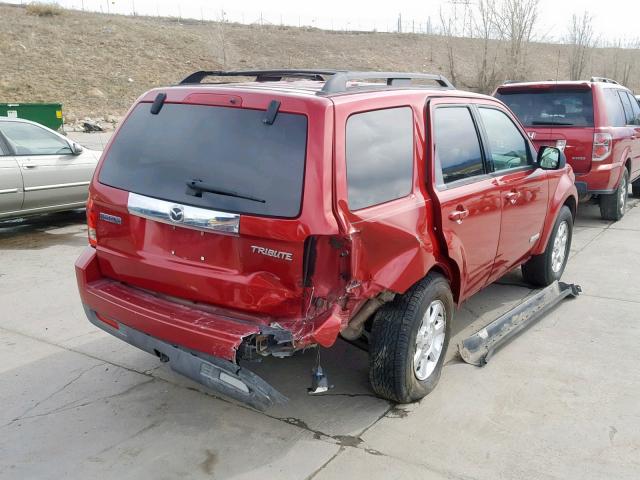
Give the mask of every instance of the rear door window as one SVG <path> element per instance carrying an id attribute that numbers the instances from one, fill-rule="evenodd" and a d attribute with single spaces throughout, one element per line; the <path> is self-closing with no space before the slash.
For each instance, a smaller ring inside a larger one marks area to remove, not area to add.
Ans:
<path id="1" fill-rule="evenodd" d="M 486 173 L 477 129 L 469 108 L 465 106 L 455 107 L 445 107 L 435 108 L 434 119 L 435 167 L 437 185 L 447 185 L 457 181 L 466 180 Z"/>
<path id="2" fill-rule="evenodd" d="M 349 209 L 353 211 L 407 196 L 412 191 L 413 175 L 414 142 L 413 131 L 413 117 L 412 108 L 402 107 L 358 113 L 350 116 L 346 126 L 346 160 Z"/>
<path id="3" fill-rule="evenodd" d="M 640 106 L 634 96 L 627 92 L 624 92 L 624 94 L 627 98 L 631 109 L 631 115 L 630 122 L 628 118 L 628 125 L 640 125 Z"/>
<path id="4" fill-rule="evenodd" d="M 626 124 L 626 117 L 621 100 L 615 89 L 605 89 L 604 92 L 605 103 L 610 127 L 624 127 Z"/>
<path id="5" fill-rule="evenodd" d="M 104 161 L 99 177 L 101 183 L 120 189 L 163 200 L 205 208 L 239 213 L 292 218 L 299 214 L 301 206 L 307 139 L 307 119 L 304 115 L 280 112 L 271 126 L 263 123 L 265 111 L 235 108 L 166 103 L 157 115 L 150 114 L 150 104 L 143 103 L 136 106 L 119 131 Z M 197 197 L 186 186 L 191 182 L 222 193 L 203 191 Z"/>
<path id="6" fill-rule="evenodd" d="M 525 126 L 541 126 L 590 127 L 594 126 L 593 94 L 590 89 L 573 90 L 569 89 L 513 90 L 505 89 L 496 94 L 497 98 L 506 103 Z"/>
<path id="7" fill-rule="evenodd" d="M 489 152 L 488 156 L 492 164 L 495 171 L 499 171 L 529 166 L 532 163 L 530 157 L 527 142 L 520 131 L 506 114 L 494 108 L 485 108 L 481 107 L 479 110 L 487 136 Z"/>
<path id="8" fill-rule="evenodd" d="M 633 125 L 635 122 L 632 106 L 629 98 L 625 91 L 619 90 L 618 94 L 622 102 L 624 112 L 626 121 L 626 125 Z"/>

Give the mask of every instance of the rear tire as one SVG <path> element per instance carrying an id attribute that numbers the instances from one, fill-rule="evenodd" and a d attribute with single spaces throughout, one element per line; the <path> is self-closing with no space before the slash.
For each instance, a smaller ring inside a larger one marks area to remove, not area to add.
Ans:
<path id="1" fill-rule="evenodd" d="M 604 220 L 617 221 L 623 218 L 626 211 L 626 207 L 628 195 L 629 175 L 628 169 L 624 168 L 623 174 L 619 185 L 614 193 L 600 196 L 600 206 L 601 216 Z"/>
<path id="2" fill-rule="evenodd" d="M 526 282 L 532 285 L 540 287 L 546 287 L 555 281 L 560 279 L 564 271 L 569 255 L 571 245 L 573 228 L 573 217 L 570 209 L 565 205 L 560 210 L 547 245 L 543 254 L 534 256 L 522 266 L 522 273 Z"/>
<path id="3" fill-rule="evenodd" d="M 431 273 L 403 295 L 399 295 L 391 302 L 380 308 L 374 317 L 370 338 L 370 356 L 369 375 L 372 388 L 378 396 L 399 403 L 409 403 L 421 399 L 433 390 L 439 381 L 449 341 L 451 324 L 454 306 L 453 298 L 448 281 L 441 274 Z"/>

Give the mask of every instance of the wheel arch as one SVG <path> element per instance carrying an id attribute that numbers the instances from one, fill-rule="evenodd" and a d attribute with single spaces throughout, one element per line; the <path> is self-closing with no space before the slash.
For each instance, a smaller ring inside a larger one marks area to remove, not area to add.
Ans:
<path id="1" fill-rule="evenodd" d="M 571 211 L 574 222 L 575 221 L 577 213 L 577 202 L 575 198 L 571 196 L 570 196 L 564 201 L 563 206 L 567 206 Z"/>
<path id="2" fill-rule="evenodd" d="M 559 183 L 554 195 L 550 199 L 548 210 L 541 236 L 537 246 L 531 253 L 533 255 L 539 255 L 543 253 L 547 245 L 557 218 L 563 206 L 567 206 L 571 211 L 574 221 L 577 213 L 578 197 L 577 190 L 572 180 L 565 176 Z"/>
<path id="3" fill-rule="evenodd" d="M 449 264 L 442 263 L 438 263 L 431 268 L 427 273 L 425 277 L 432 273 L 437 273 L 442 275 L 449 283 L 455 304 L 458 305 L 460 300 L 460 273 L 458 267 L 452 260 Z"/>

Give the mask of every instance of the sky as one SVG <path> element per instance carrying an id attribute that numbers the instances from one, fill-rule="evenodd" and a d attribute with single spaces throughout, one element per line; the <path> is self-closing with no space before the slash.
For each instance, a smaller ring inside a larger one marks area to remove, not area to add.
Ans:
<path id="1" fill-rule="evenodd" d="M 405 31 L 426 31 L 429 17 L 433 26 L 438 26 L 440 7 L 451 8 L 452 3 L 469 1 L 472 5 L 478 0 L 396 0 L 392 2 L 349 0 L 298 1 L 276 0 L 235 0 L 231 1 L 181 0 L 57 0 L 58 4 L 67 7 L 114 13 L 130 14 L 134 11 L 140 14 L 183 17 L 215 20 L 223 17 L 228 20 L 246 23 L 264 23 L 294 25 L 306 25 L 332 29 L 395 31 L 399 13 L 402 17 Z M 640 38 L 640 0 L 540 0 L 540 20 L 538 33 L 551 40 L 559 40 L 565 37 L 567 25 L 570 21 L 573 13 L 582 14 L 586 9 L 593 17 L 596 32 L 601 40 L 611 42 L 622 39 L 633 40 Z M 9 0 L 10 3 L 27 3 L 27 0 Z"/>

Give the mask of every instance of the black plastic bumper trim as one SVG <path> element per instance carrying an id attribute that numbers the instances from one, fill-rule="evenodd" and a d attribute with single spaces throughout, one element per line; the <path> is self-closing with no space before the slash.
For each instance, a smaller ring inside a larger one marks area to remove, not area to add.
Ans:
<path id="1" fill-rule="evenodd" d="M 288 399 L 256 374 L 229 361 L 169 344 L 147 334 L 119 323 L 117 329 L 103 322 L 97 317 L 96 312 L 85 305 L 84 309 L 88 318 L 94 325 L 120 339 L 144 351 L 161 358 L 162 362 L 167 362 L 171 369 L 214 391 L 260 410 L 265 410 L 276 404 L 286 403 Z"/>

